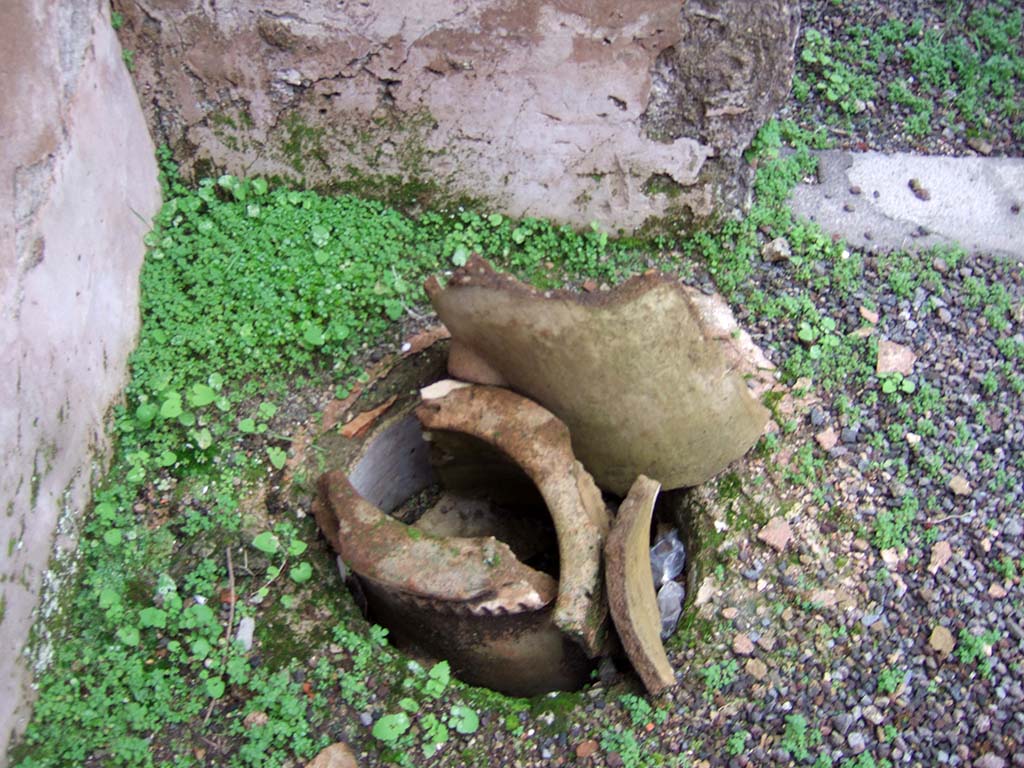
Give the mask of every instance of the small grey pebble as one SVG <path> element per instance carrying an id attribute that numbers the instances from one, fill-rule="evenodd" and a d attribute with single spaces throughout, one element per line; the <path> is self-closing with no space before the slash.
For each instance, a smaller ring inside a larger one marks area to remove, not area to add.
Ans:
<path id="1" fill-rule="evenodd" d="M 866 747 L 867 747 L 866 740 L 862 732 L 858 731 L 854 731 L 849 734 L 847 738 L 847 742 L 851 750 L 855 754 L 859 754 L 865 751 Z"/>

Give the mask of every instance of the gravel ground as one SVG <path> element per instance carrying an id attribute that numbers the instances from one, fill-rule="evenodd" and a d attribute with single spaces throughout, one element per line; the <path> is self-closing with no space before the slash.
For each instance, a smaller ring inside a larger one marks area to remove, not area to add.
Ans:
<path id="1" fill-rule="evenodd" d="M 856 150 L 903 151 L 950 155 L 978 154 L 1019 157 L 1024 155 L 1024 144 L 1018 128 L 1022 119 L 1024 78 L 1018 75 L 1011 85 L 1017 92 L 1017 113 L 986 112 L 983 125 L 969 126 L 949 107 L 953 99 L 962 89 L 955 76 L 946 90 L 921 88 L 917 92 L 935 99 L 935 112 L 930 133 L 920 136 L 907 131 L 908 108 L 891 102 L 886 97 L 888 85 L 902 79 L 918 86 L 904 56 L 894 55 L 879 57 L 880 70 L 874 79 L 878 85 L 878 96 L 866 100 L 861 110 L 844 115 L 812 88 L 809 99 L 802 103 L 792 99 L 781 112 L 781 117 L 795 119 L 803 127 L 811 130 L 828 125 L 829 137 L 837 147 Z M 892 20 L 900 20 L 908 24 L 921 19 L 924 31 L 939 30 L 944 41 L 961 37 L 974 40 L 968 21 L 972 13 L 989 7 L 998 9 L 1000 18 L 1004 20 L 1015 6 L 1010 2 L 997 3 L 980 0 L 901 0 L 887 3 L 876 0 L 804 0 L 801 4 L 802 25 L 798 53 L 808 29 L 818 30 L 839 44 L 849 42 L 858 26 L 875 29 Z M 815 66 L 798 58 L 796 75 L 808 81 L 816 79 Z M 1018 38 L 1014 47 L 1017 58 L 1024 56 L 1024 38 Z"/>

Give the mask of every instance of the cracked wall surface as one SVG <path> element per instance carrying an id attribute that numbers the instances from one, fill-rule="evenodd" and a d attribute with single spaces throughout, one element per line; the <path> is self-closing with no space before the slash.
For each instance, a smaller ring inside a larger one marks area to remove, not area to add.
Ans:
<path id="1" fill-rule="evenodd" d="M 34 619 L 53 614 L 61 569 L 51 567 L 54 553 L 71 551 L 78 514 L 84 509 L 107 448 L 103 427 L 107 410 L 124 386 L 125 361 L 138 327 L 138 274 L 144 251 L 142 239 L 161 201 L 153 147 L 104 2 L 51 3 L 46 0 L 11 0 L 0 28 L 0 139 L 4 149 L 0 193 L 0 455 L 0 628 L 0 759 L 3 765 L 10 737 L 25 727 L 31 661 L 23 652 Z"/>
<path id="2" fill-rule="evenodd" d="M 797 17 L 796 0 L 704 0 L 700 2 L 545 0 L 397 3 L 367 1 L 324 4 L 285 0 L 271 4 L 254 0 L 114 0 L 128 21 L 121 33 L 125 46 L 136 51 L 136 79 L 155 135 L 171 145 L 187 173 L 202 175 L 217 172 L 284 177 L 311 185 L 362 192 L 382 190 L 409 204 L 471 197 L 513 216 L 544 216 L 579 225 L 595 221 L 632 231 L 654 217 L 708 217 L 720 200 L 734 206 L 743 200 L 748 171 L 740 157 L 757 127 L 784 98 L 792 73 Z"/>

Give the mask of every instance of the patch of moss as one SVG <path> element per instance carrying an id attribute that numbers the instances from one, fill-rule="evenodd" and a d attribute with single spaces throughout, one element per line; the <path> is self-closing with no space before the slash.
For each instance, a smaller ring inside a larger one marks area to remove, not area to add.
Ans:
<path id="1" fill-rule="evenodd" d="M 305 175 L 307 159 L 311 158 L 321 163 L 324 167 L 328 169 L 327 154 L 323 146 L 323 140 L 326 132 L 326 128 L 309 126 L 298 113 L 293 113 L 284 119 L 285 139 L 282 145 L 282 151 L 287 161 L 296 172 L 301 175 Z"/>
<path id="2" fill-rule="evenodd" d="M 566 732 L 574 722 L 573 716 L 578 708 L 582 707 L 584 700 L 582 692 L 568 692 L 564 691 L 537 697 L 532 700 L 530 711 L 536 727 L 543 734 L 552 735 Z"/>
<path id="3" fill-rule="evenodd" d="M 718 480 L 717 493 L 719 501 L 727 501 L 736 499 L 742 494 L 742 482 L 739 476 L 736 472 L 727 472 Z"/>
<path id="4" fill-rule="evenodd" d="M 661 195 L 671 199 L 678 198 L 682 193 L 683 187 L 669 175 L 664 173 L 657 173 L 649 176 L 642 186 L 643 193 L 648 196 L 654 196 Z"/>

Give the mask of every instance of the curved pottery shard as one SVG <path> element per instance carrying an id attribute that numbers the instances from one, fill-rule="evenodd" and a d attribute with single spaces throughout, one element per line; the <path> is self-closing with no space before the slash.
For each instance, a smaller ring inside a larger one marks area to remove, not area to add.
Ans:
<path id="1" fill-rule="evenodd" d="M 675 684 L 675 676 L 669 663 L 660 637 L 661 623 L 650 563 L 649 546 L 652 511 L 660 489 L 659 483 L 641 475 L 633 484 L 620 508 L 605 547 L 606 569 L 606 582 L 612 618 L 628 657 L 649 692 L 655 695 Z"/>
<path id="2" fill-rule="evenodd" d="M 590 667 L 579 647 L 563 636 L 552 620 L 552 605 L 559 591 L 556 580 L 519 562 L 506 544 L 487 538 L 434 537 L 399 522 L 359 495 L 342 471 L 323 474 L 314 511 L 322 531 L 356 576 L 377 621 L 389 627 L 397 636 L 437 656 L 448 658 L 461 679 L 522 697 L 559 689 L 574 689 L 585 681 Z"/>
<path id="3" fill-rule="evenodd" d="M 593 657 L 603 650 L 607 611 L 602 586 L 601 555 L 609 524 L 608 512 L 593 479 L 573 455 L 568 428 L 562 421 L 541 406 L 508 390 L 481 385 L 452 390 L 441 398 L 426 400 L 415 413 L 430 434 L 428 438 L 443 447 L 455 433 L 476 438 L 505 455 L 522 470 L 540 493 L 551 516 L 557 535 L 560 567 L 558 593 L 553 615 L 555 624 Z"/>
<path id="4" fill-rule="evenodd" d="M 488 263 L 475 255 L 442 289 L 434 277 L 424 285 L 435 309 L 454 338 L 448 368 L 454 377 L 491 382 L 502 381 L 553 411 L 569 428 L 575 453 L 600 486 L 623 496 L 640 473 L 658 479 L 666 489 L 701 484 L 745 453 L 760 435 L 770 413 L 749 394 L 743 380 L 728 366 L 717 343 L 710 340 L 692 303 L 678 285 L 653 272 L 632 279 L 611 292 L 576 296 L 567 292 L 539 292 L 513 278 L 496 273 Z"/>

